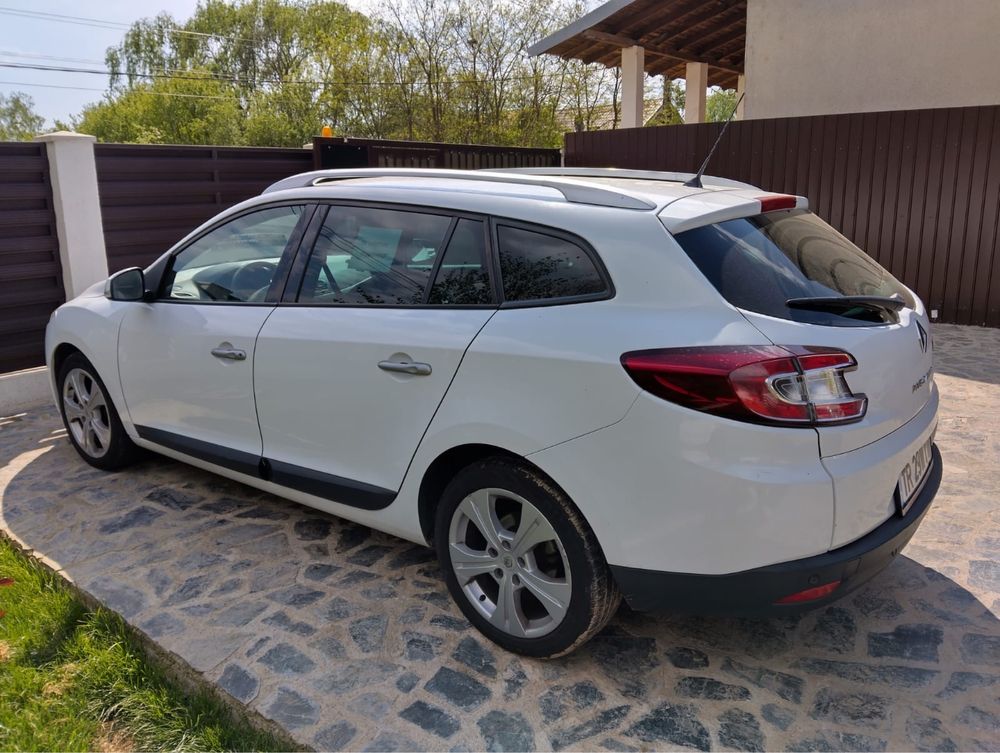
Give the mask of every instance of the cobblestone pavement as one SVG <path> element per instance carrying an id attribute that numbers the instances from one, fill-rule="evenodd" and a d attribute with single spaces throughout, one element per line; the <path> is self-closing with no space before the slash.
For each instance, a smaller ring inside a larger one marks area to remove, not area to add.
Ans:
<path id="1" fill-rule="evenodd" d="M 152 459 L 127 472 L 109 476 L 89 468 L 73 454 L 52 408 L 0 421 L 0 513 L 4 529 L 237 699 L 284 726 L 296 740 L 319 749 L 412 750 L 637 749 L 1000 750 L 1000 456 L 1000 331 L 940 326 L 935 331 L 943 408 L 938 438 L 947 467 L 936 505 L 904 554 L 868 587 L 832 607 L 795 619 L 758 620 L 636 615 L 623 609 L 607 630 L 572 657 L 546 662 L 514 657 L 482 639 L 451 604 L 431 552 L 165 459 Z"/>

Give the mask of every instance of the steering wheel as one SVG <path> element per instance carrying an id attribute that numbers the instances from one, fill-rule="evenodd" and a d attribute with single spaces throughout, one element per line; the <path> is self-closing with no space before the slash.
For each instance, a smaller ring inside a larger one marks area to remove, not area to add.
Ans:
<path id="1" fill-rule="evenodd" d="M 238 300 L 247 301 L 262 288 L 266 289 L 270 284 L 277 269 L 277 264 L 267 261 L 255 261 L 247 264 L 236 271 L 232 279 L 231 285 L 233 294 Z"/>

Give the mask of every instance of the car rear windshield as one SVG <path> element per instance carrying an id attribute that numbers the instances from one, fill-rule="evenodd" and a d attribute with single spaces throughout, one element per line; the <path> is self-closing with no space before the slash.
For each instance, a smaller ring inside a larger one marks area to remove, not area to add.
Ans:
<path id="1" fill-rule="evenodd" d="M 817 216 L 803 209 L 792 209 L 727 221 L 678 233 L 675 237 L 685 252 L 725 299 L 737 308 L 794 321 L 835 326 L 869 326 L 896 320 L 891 312 L 865 307 L 789 307 L 786 302 L 792 299 L 855 296 L 901 297 L 905 305 L 912 308 L 914 302 L 908 290 L 875 261 Z"/>

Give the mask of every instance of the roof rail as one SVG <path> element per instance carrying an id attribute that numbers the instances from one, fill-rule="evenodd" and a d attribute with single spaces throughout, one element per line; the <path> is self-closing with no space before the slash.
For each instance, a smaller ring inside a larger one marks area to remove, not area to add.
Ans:
<path id="1" fill-rule="evenodd" d="M 585 178 L 619 178 L 683 183 L 694 177 L 694 173 L 686 173 L 612 168 L 570 167 L 536 167 L 534 168 L 499 168 L 495 171 L 529 175 L 574 177 Z M 725 178 L 709 176 L 702 176 L 703 182 L 717 187 L 736 188 L 759 188 L 750 184 Z"/>
<path id="2" fill-rule="evenodd" d="M 655 208 L 655 204 L 647 200 L 616 189 L 580 183 L 541 180 L 528 175 L 517 175 L 509 172 L 452 170 L 411 168 L 370 168 L 362 169 L 321 170 L 298 174 L 277 182 L 265 189 L 263 193 L 313 186 L 349 179 L 388 177 L 437 178 L 482 182 L 505 183 L 550 188 L 560 192 L 567 202 L 639 210 L 650 210 Z"/>

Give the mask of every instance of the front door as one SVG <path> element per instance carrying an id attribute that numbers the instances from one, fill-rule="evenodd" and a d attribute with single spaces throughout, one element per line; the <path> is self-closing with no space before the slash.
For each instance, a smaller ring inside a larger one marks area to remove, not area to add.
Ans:
<path id="1" fill-rule="evenodd" d="M 301 289 L 269 317 L 258 338 L 255 360 L 255 390 L 265 458 L 272 481 L 337 502 L 367 509 L 378 509 L 390 503 L 401 484 L 407 468 L 470 343 L 496 310 L 487 257 L 486 225 L 482 220 L 414 210 L 332 205 L 316 234 L 316 241 L 302 277 Z"/>
<path id="2" fill-rule="evenodd" d="M 267 302 L 282 257 L 287 253 L 306 208 L 298 205 L 265 208 L 243 214 L 208 231 L 176 253 L 166 273 L 158 301 L 134 305 L 124 318 L 119 336 L 119 371 L 129 415 L 141 438 L 255 476 L 261 455 L 261 440 L 254 407 L 252 371 L 256 336 L 276 304 Z"/>

